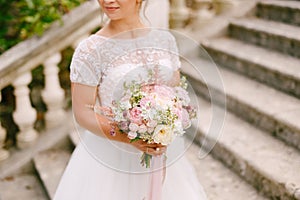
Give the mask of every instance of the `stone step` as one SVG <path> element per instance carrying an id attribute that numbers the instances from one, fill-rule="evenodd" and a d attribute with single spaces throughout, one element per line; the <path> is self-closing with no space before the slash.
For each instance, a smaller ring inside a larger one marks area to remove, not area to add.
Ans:
<path id="1" fill-rule="evenodd" d="M 262 1 L 258 2 L 256 9 L 256 15 L 260 18 L 266 19 L 269 20 L 280 21 L 285 23 L 292 24 L 300 26 L 300 2 L 298 1 L 275 0 L 269 0 L 267 1 Z"/>
<path id="2" fill-rule="evenodd" d="M 300 57 L 300 27 L 290 25 L 277 22 L 264 20 L 256 18 L 245 18 L 239 19 L 231 20 L 228 31 L 230 36 L 237 39 L 254 44 L 261 46 L 291 55 L 296 57 Z"/>
<path id="3" fill-rule="evenodd" d="M 203 42 L 202 44 L 215 61 L 222 64 L 222 66 L 232 69 L 247 76 L 290 94 L 294 95 L 300 98 L 300 59 L 299 59 L 273 51 L 256 46 L 233 39 L 224 37 Z"/>
<path id="4" fill-rule="evenodd" d="M 274 136 L 299 149 L 300 149 L 300 126 L 299 122 L 300 114 L 300 100 L 294 97 L 290 96 L 272 88 L 240 75 L 234 73 L 221 67 L 219 70 L 222 78 L 226 93 L 227 101 L 227 109 L 255 126 L 259 127 Z M 184 61 L 183 63 L 182 71 L 189 76 L 189 80 L 194 87 L 195 91 L 209 99 L 211 94 L 217 94 L 215 99 L 212 101 L 221 101 L 218 99 L 224 91 L 218 88 L 210 82 L 206 83 L 203 79 L 193 72 L 189 71 L 194 68 Z M 192 63 L 196 66 L 200 72 L 208 74 L 210 69 L 214 67 L 212 63 L 197 57 Z M 209 94 L 207 90 L 207 84 L 210 88 Z"/>
<path id="5" fill-rule="evenodd" d="M 41 152 L 34 157 L 34 164 L 39 176 L 43 183 L 44 187 L 45 187 L 48 194 L 51 199 L 53 198 L 57 187 L 65 168 L 66 167 L 71 155 L 71 153 L 65 150 L 47 150 L 42 152 Z"/>
<path id="6" fill-rule="evenodd" d="M 209 200 L 263 200 L 267 200 L 267 198 L 263 197 L 257 193 L 257 191 L 250 185 L 233 172 L 227 168 L 219 161 L 215 159 L 210 155 L 200 159 L 198 155 L 200 150 L 199 145 L 193 144 L 188 150 L 186 154 L 187 157 L 193 165 L 196 170 L 197 175 L 199 180 L 205 191 Z"/>
<path id="7" fill-rule="evenodd" d="M 260 192 L 272 199 L 278 199 L 282 200 L 291 199 L 295 199 L 300 200 L 300 175 L 299 171 L 300 167 L 300 153 L 295 149 L 276 139 L 251 125 L 232 114 L 228 112 L 227 113 L 221 135 L 217 140 L 218 141 L 212 150 L 211 153 L 214 157 L 219 159 L 231 169 L 237 173 L 241 177 L 252 185 Z M 200 122 L 198 128 L 199 132 L 196 139 L 201 143 L 205 136 L 209 136 L 215 133 L 208 132 L 210 126 L 213 126 L 211 116 L 214 114 L 210 104 L 202 99 L 199 98 L 199 102 L 201 111 Z M 208 137 L 210 141 L 215 139 Z"/>
<path id="8" fill-rule="evenodd" d="M 3 200 L 49 200 L 49 199 L 41 184 L 39 180 L 35 175 L 30 175 L 26 174 L 20 175 L 21 174 L 13 176 L 8 176 L 4 178 L 0 179 L 0 199 Z"/>

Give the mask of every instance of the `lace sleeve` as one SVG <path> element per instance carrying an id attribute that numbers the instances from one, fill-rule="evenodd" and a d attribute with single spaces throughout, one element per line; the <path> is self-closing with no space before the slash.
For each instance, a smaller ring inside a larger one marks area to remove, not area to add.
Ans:
<path id="1" fill-rule="evenodd" d="M 97 76 L 97 69 L 99 61 L 99 58 L 97 58 L 97 53 L 94 45 L 86 39 L 81 42 L 76 49 L 73 55 L 71 64 L 70 69 L 70 76 L 71 82 L 80 83 L 86 85 L 92 86 L 96 86 L 98 83 L 99 78 Z"/>
<path id="2" fill-rule="evenodd" d="M 169 45 L 171 56 L 171 61 L 173 65 L 175 70 L 179 70 L 180 66 L 181 68 L 180 56 L 179 58 L 179 53 L 176 40 L 174 36 L 170 34 Z"/>

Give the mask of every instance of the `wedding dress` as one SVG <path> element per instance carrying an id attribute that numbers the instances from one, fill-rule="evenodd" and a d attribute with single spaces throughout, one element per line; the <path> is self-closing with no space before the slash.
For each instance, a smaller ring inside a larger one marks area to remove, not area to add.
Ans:
<path id="1" fill-rule="evenodd" d="M 180 65 L 175 39 L 172 34 L 167 31 L 152 29 L 146 33 L 143 30 L 141 36 L 130 39 L 122 36 L 111 39 L 95 34 L 82 41 L 76 49 L 71 64 L 71 81 L 91 86 L 98 86 L 98 93 L 100 101 L 96 102 L 102 106 L 110 106 L 112 101 L 122 97 L 123 84 L 133 80 L 138 81 L 150 81 L 152 77 L 148 75 L 156 72 L 156 81 L 163 83 L 168 82 L 172 77 L 173 72 L 179 69 Z M 149 169 L 141 166 L 140 161 L 141 152 L 130 145 L 105 139 L 88 131 L 84 131 L 81 135 L 80 143 L 76 147 L 61 179 L 53 200 L 147 200 L 147 193 L 149 192 L 150 176 Z M 206 196 L 204 191 L 198 180 L 195 172 L 192 166 L 184 155 L 184 152 L 188 146 L 189 142 L 183 137 L 178 137 L 168 148 L 167 152 L 166 167 L 166 173 L 162 189 L 162 200 L 205 200 Z"/>

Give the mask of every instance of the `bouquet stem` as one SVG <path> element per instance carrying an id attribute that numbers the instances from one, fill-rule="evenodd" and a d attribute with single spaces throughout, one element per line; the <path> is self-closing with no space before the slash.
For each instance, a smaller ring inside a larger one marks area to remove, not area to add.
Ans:
<path id="1" fill-rule="evenodd" d="M 141 162 L 140 162 L 142 166 L 146 166 L 146 168 L 150 168 L 151 165 L 150 164 L 152 157 L 152 155 L 150 155 L 144 152 L 141 157 Z"/>

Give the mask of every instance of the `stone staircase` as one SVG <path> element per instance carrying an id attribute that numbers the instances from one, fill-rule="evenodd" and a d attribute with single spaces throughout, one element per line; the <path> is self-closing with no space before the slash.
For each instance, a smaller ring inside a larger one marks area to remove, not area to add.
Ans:
<path id="1" fill-rule="evenodd" d="M 300 85 L 300 1 L 276 1 L 270 0 L 257 3 L 255 16 L 249 16 L 242 19 L 236 19 L 231 21 L 228 27 L 228 34 L 224 37 L 210 39 L 201 43 L 218 64 L 225 88 L 227 97 L 227 112 L 221 136 L 210 154 L 203 159 L 199 159 L 199 146 L 195 143 L 188 150 L 186 154 L 196 169 L 200 181 L 211 200 L 234 200 L 295 199 L 300 200 Z M 41 137 L 37 142 L 38 150 L 21 154 L 18 159 L 12 158 L 3 168 L 9 166 L 29 154 L 33 159 L 27 157 L 27 164 L 14 173 L 0 179 L 0 200 L 44 200 L 51 199 L 72 152 L 78 141 L 75 129 L 71 128 L 55 140 L 47 136 Z M 211 115 L 211 105 L 205 81 L 186 70 L 185 71 L 199 95 L 199 104 L 201 104 L 201 117 L 197 142 L 201 143 L 210 124 L 209 118 L 204 116 Z M 211 62 L 196 57 L 193 62 L 198 64 L 200 70 L 205 70 L 211 66 Z M 211 85 L 216 93 L 223 93 L 219 89 Z M 56 145 L 57 140 L 64 141 Z"/>
<path id="2" fill-rule="evenodd" d="M 35 171 L 30 173 L 19 173 L 5 178 L 0 181 L 1 195 L 1 200 L 14 200 L 21 199 L 27 200 L 31 199 L 38 200 L 45 200 L 52 199 L 58 183 L 71 155 L 72 150 L 57 148 L 52 148 L 39 152 L 34 156 L 32 164 Z M 244 199 L 251 200 L 265 200 L 265 198 L 258 195 L 256 191 L 239 177 L 228 169 L 220 162 L 216 160 L 210 155 L 199 162 L 198 154 L 200 149 L 198 145 L 193 144 L 186 154 L 197 170 L 198 176 L 200 180 L 203 180 L 202 184 L 204 188 L 208 193 L 209 199 L 220 200 Z M 74 148 L 79 140 L 76 132 L 72 132 L 69 135 L 70 142 L 71 140 Z"/>
<path id="3" fill-rule="evenodd" d="M 299 93 L 300 89 L 300 1 L 274 0 L 258 1 L 255 10 L 255 15 L 247 16 L 243 18 L 231 20 L 227 30 L 227 34 L 221 37 L 207 39 L 201 44 L 217 64 L 223 81 L 227 98 L 227 112 L 222 134 L 211 153 L 213 157 L 218 159 L 234 172 L 251 185 L 260 193 L 271 199 L 300 199 L 300 97 Z M 188 70 L 185 70 L 199 95 L 202 108 L 202 115 L 209 117 L 211 104 L 207 102 L 210 98 L 205 82 Z M 199 69 L 204 71 L 213 66 L 211 62 L 194 58 L 193 62 Z M 203 118 L 204 122 L 200 123 L 200 132 L 197 139 L 201 144 L 209 125 L 209 120 Z M 212 84 L 210 87 L 217 93 L 223 92 Z"/>

